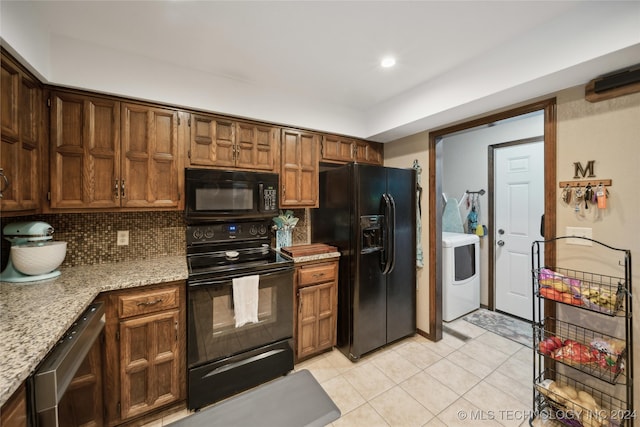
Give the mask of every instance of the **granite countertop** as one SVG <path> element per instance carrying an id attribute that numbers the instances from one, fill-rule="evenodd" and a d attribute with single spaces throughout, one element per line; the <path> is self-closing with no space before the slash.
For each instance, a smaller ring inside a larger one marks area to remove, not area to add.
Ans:
<path id="1" fill-rule="evenodd" d="M 0 406 L 5 403 L 15 391 L 28 377 L 76 319 L 101 292 L 188 279 L 187 259 L 183 256 L 170 256 L 147 260 L 73 267 L 62 269 L 62 274 L 56 278 L 42 281 L 19 284 L 15 283 L 0 282 Z"/>

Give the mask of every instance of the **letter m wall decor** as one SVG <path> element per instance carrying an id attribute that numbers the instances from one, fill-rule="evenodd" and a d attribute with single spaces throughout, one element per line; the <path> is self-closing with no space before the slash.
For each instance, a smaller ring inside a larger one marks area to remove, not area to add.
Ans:
<path id="1" fill-rule="evenodd" d="M 585 169 L 580 162 L 574 162 L 574 179 L 579 179 L 580 177 L 584 178 L 586 177 L 590 178 L 595 177 L 594 170 L 594 166 L 595 160 L 591 160 L 587 162 L 587 165 Z"/>

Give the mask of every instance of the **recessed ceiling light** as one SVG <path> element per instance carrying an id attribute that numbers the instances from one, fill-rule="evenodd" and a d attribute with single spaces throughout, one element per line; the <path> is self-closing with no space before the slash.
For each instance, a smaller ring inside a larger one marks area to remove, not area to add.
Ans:
<path id="1" fill-rule="evenodd" d="M 385 57 L 381 62 L 381 66 L 384 68 L 388 68 L 393 67 L 396 63 L 396 62 L 395 58 L 391 57 Z"/>

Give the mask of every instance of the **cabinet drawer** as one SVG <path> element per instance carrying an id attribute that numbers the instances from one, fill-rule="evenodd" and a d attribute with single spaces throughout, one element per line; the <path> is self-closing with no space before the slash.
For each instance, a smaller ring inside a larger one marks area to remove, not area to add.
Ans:
<path id="1" fill-rule="evenodd" d="M 160 311 L 172 308 L 178 307 L 179 301 L 179 291 L 177 287 L 158 289 L 151 291 L 119 296 L 118 299 L 118 312 L 119 318 L 123 318 Z"/>
<path id="2" fill-rule="evenodd" d="M 324 264 L 301 267 L 299 271 L 299 286 L 306 286 L 312 284 L 336 280 L 337 263 L 324 263 Z"/>

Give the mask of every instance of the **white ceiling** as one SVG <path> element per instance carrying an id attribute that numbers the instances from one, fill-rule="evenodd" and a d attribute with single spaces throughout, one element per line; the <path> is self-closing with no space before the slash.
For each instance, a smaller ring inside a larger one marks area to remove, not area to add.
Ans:
<path id="1" fill-rule="evenodd" d="M 274 122 L 387 141 L 581 84 L 600 74 L 640 62 L 640 2 L 585 1 L 229 1 L 2 1 L 2 40 L 50 83 L 149 99 Z M 147 88 L 134 68 L 139 65 L 155 83 L 155 89 Z M 383 70 L 378 63 L 386 55 L 396 56 L 397 66 Z M 185 79 L 163 78 L 165 70 L 176 70 Z M 115 69 L 131 67 L 128 74 Z M 199 85 L 203 94 L 193 93 Z"/>

